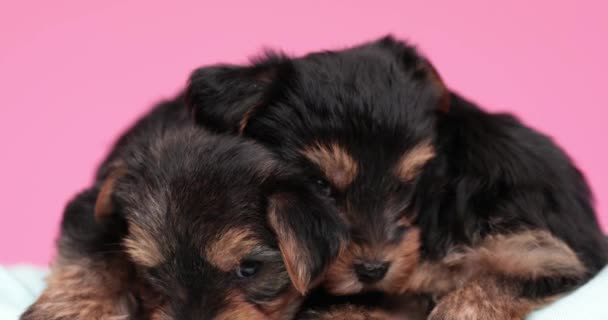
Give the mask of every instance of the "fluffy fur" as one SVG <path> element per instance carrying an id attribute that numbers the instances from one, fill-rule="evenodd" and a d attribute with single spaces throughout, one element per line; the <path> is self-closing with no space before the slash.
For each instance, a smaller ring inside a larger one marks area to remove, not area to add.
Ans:
<path id="1" fill-rule="evenodd" d="M 426 296 L 417 295 L 397 296 L 388 296 L 377 292 L 348 296 L 336 296 L 330 295 L 322 290 L 315 290 L 306 300 L 295 319 L 302 320 L 348 319 L 373 320 L 422 320 L 426 319 L 429 312 L 433 305 L 432 301 Z"/>
<path id="2" fill-rule="evenodd" d="M 154 109 L 122 137 L 100 168 L 95 184 L 70 202 L 63 217 L 58 255 L 49 278 L 49 285 L 37 302 L 22 316 L 22 320 L 105 319 L 290 319 L 296 312 L 305 292 L 316 283 L 338 252 L 342 235 L 337 213 L 329 201 L 302 180 L 298 171 L 283 165 L 275 156 L 258 144 L 235 137 L 214 135 L 194 126 L 180 98 Z"/>
<path id="3" fill-rule="evenodd" d="M 325 287 L 338 295 L 373 290 L 400 293 L 410 291 L 431 293 L 438 299 L 438 308 L 449 308 L 453 304 L 440 302 L 448 292 L 450 299 L 467 303 L 472 299 L 458 299 L 456 289 L 470 284 L 474 289 L 460 291 L 463 295 L 487 289 L 489 299 L 506 299 L 502 309 L 489 316 L 494 319 L 507 319 L 505 315 L 522 312 L 521 298 L 530 306 L 544 299 L 567 291 L 584 282 L 607 263 L 608 250 L 597 223 L 589 189 L 583 176 L 565 153 L 548 137 L 526 126 L 512 115 L 489 113 L 459 95 L 448 90 L 431 64 L 412 47 L 390 37 L 345 50 L 314 53 L 300 58 L 290 58 L 280 54 L 271 54 L 256 60 L 249 66 L 224 65 L 201 68 L 192 74 L 186 97 L 198 123 L 213 131 L 237 134 L 256 140 L 270 149 L 281 159 L 306 171 L 312 184 L 334 202 L 350 232 L 349 243 L 338 258 L 331 268 Z M 498 267 L 503 257 L 482 254 L 489 242 L 498 239 L 497 248 L 507 248 L 527 233 L 537 235 L 528 238 L 528 246 L 543 245 L 535 251 L 539 258 L 524 258 L 532 264 L 511 269 Z M 474 270 L 485 277 L 475 280 L 467 262 L 449 268 L 455 260 L 485 256 L 483 270 Z M 481 286 L 477 283 L 499 283 L 503 279 L 512 279 L 517 286 L 500 291 L 501 286 Z M 369 270 L 381 279 L 361 281 L 360 270 Z M 558 270 L 541 268 L 554 259 L 560 260 L 562 268 Z M 434 319 L 446 318 L 450 311 L 435 310 Z M 384 275 L 371 268 L 379 265 L 390 266 Z M 468 312 L 480 306 L 472 304 L 464 308 Z M 539 234 L 551 240 L 537 242 Z"/>

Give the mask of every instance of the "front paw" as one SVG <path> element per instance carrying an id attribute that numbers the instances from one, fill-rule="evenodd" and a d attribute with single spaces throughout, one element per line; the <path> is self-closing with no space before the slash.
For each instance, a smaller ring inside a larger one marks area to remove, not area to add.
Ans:
<path id="1" fill-rule="evenodd" d="M 480 286 L 476 285 L 472 285 L 465 288 L 460 289 L 447 295 L 440 300 L 426 320 L 521 320 L 529 313 L 532 308 L 529 302 L 492 290 L 486 290 Z"/>
<path id="2" fill-rule="evenodd" d="M 53 319 L 52 315 L 46 314 L 44 314 L 44 312 L 37 311 L 31 307 L 20 316 L 19 320 L 36 320 L 49 319 Z"/>
<path id="3" fill-rule="evenodd" d="M 405 318 L 399 315 L 393 314 L 385 310 L 360 306 L 348 305 L 341 306 L 336 306 L 328 310 L 322 311 L 313 311 L 315 310 L 308 311 L 299 316 L 297 319 L 302 320 L 334 320 L 338 319 L 359 320 L 396 320 L 411 319 L 409 318 Z"/>

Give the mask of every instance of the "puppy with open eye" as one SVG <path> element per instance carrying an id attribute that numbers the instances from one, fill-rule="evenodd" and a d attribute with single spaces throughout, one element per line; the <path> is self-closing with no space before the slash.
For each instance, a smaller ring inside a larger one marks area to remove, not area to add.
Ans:
<path id="1" fill-rule="evenodd" d="M 192 74 L 186 100 L 193 109 L 197 123 L 215 131 L 232 133 L 256 140 L 269 148 L 283 160 L 296 165 L 309 173 L 311 182 L 333 202 L 349 228 L 350 240 L 329 271 L 323 286 L 335 294 L 344 295 L 377 290 L 392 293 L 426 293 L 434 296 L 438 302 L 431 315 L 431 319 L 516 319 L 581 284 L 600 270 L 608 260 L 608 250 L 595 216 L 589 189 L 582 174 L 563 151 L 549 138 L 529 128 L 511 115 L 489 113 L 447 89 L 433 66 L 411 46 L 389 37 L 345 50 L 320 52 L 294 59 L 277 54 L 265 57 L 248 66 L 223 65 L 201 68 Z"/>
<path id="2" fill-rule="evenodd" d="M 180 319 L 291 319 L 303 298 L 302 294 L 315 284 L 337 252 L 340 244 L 341 228 L 337 218 L 332 219 L 332 205 L 306 184 L 300 183 L 297 173 L 283 166 L 267 151 L 257 144 L 234 137 L 216 136 L 190 125 L 146 130 L 147 139 L 129 139 L 112 157 L 112 163 L 106 165 L 109 174 L 100 184 L 78 195 L 66 209 L 59 244 L 59 253 L 48 281 L 48 287 L 34 305 L 21 317 L 25 320 L 74 319 L 150 319 L 159 320 Z"/>

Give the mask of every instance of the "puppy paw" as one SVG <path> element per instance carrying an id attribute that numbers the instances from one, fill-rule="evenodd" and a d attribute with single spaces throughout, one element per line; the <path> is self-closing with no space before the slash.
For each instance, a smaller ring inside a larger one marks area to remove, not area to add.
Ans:
<path id="1" fill-rule="evenodd" d="M 299 320 L 333 320 L 337 319 L 360 320 L 394 320 L 411 319 L 409 318 L 404 318 L 381 309 L 363 307 L 361 306 L 346 305 L 331 308 L 330 310 L 322 311 L 310 311 L 306 312 L 297 318 Z"/>
<path id="2" fill-rule="evenodd" d="M 521 320 L 532 310 L 532 306 L 529 302 L 492 290 L 488 290 L 478 285 L 471 285 L 446 295 L 440 300 L 432 311 L 427 320 Z"/>
<path id="3" fill-rule="evenodd" d="M 77 306 L 69 308 L 57 309 L 57 307 L 52 305 L 32 305 L 26 312 L 21 315 L 20 320 L 64 320 L 68 319 L 79 320 L 128 320 L 129 316 L 125 314 L 108 313 L 103 307 L 83 310 L 79 310 Z"/>

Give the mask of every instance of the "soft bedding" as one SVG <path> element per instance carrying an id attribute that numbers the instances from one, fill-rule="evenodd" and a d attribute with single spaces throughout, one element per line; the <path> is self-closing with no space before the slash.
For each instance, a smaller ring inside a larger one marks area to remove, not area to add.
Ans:
<path id="1" fill-rule="evenodd" d="M 526 320 L 608 320 L 608 266 L 602 272 L 584 286 L 567 296 L 557 301 L 551 305 L 530 315 Z M 42 268 L 21 265 L 23 266 L 0 267 L 0 320 L 16 320 L 19 316 L 36 298 L 44 288 L 44 278 L 47 271 Z"/>

